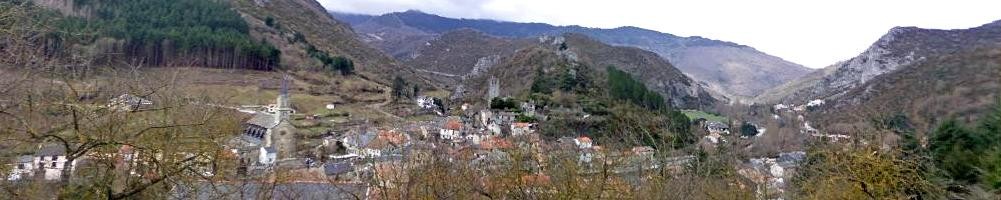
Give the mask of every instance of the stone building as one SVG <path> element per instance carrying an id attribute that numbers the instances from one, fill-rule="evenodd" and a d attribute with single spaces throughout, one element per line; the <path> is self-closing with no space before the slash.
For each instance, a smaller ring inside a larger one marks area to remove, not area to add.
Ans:
<path id="1" fill-rule="evenodd" d="M 256 112 L 253 117 L 245 123 L 245 128 L 241 137 L 240 145 L 244 151 L 261 151 L 256 153 L 263 157 L 267 154 L 273 153 L 276 161 L 286 160 L 295 158 L 296 146 L 295 137 L 297 130 L 291 123 L 291 115 L 295 112 L 291 107 L 291 101 L 288 89 L 289 76 L 283 78 L 281 89 L 275 104 L 268 105 L 265 110 Z M 260 159 L 258 162 L 265 161 Z"/>

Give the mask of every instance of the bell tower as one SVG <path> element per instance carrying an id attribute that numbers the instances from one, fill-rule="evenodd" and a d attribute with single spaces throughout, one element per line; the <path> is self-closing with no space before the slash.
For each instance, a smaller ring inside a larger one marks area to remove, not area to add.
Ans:
<path id="1" fill-rule="evenodd" d="M 276 118 L 275 116 L 276 124 L 280 124 L 286 121 L 288 121 L 291 114 L 293 112 L 290 105 L 290 100 L 288 84 L 289 80 L 289 75 L 285 74 L 283 77 L 281 85 L 280 92 L 276 100 Z"/>
<path id="2" fill-rule="evenodd" d="M 289 86 L 290 76 L 286 74 L 283 77 L 280 92 L 276 100 L 277 108 L 274 114 L 277 125 L 271 135 L 274 142 L 275 149 L 277 150 L 277 159 L 279 160 L 293 158 L 296 150 L 296 146 L 295 139 L 296 131 L 295 127 L 291 124 L 291 120 L 290 116 L 294 112 L 291 107 L 291 101 L 289 93 Z"/>

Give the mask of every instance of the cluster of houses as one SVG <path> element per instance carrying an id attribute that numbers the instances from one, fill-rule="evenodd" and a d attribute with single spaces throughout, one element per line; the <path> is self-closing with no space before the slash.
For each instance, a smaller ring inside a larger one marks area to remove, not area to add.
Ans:
<path id="1" fill-rule="evenodd" d="M 759 199 L 774 199 L 774 197 L 781 197 L 785 192 L 787 180 L 791 178 L 795 172 L 806 158 L 806 153 L 802 151 L 795 151 L 791 152 L 784 152 L 775 157 L 769 157 L 753 158 L 749 160 L 748 165 L 738 171 L 739 174 L 757 184 L 756 192 Z"/>
<path id="2" fill-rule="evenodd" d="M 75 166 L 76 160 L 68 166 L 67 163 L 66 151 L 63 145 L 52 143 L 40 144 L 34 155 L 26 155 L 18 156 L 13 164 L 11 170 L 8 174 L 7 180 L 14 181 L 33 179 L 39 176 L 44 180 L 60 180 L 67 166 L 71 167 Z"/>
<path id="3" fill-rule="evenodd" d="M 616 166 L 613 173 L 628 173 L 665 167 L 678 170 L 693 160 L 692 156 L 661 158 L 655 157 L 656 149 L 648 146 L 636 146 L 623 151 L 604 149 L 588 136 L 563 137 L 553 141 L 545 141 L 539 134 L 539 125 L 533 119 L 546 119 L 545 115 L 532 102 L 525 102 L 513 110 L 477 109 L 467 104 L 461 106 L 461 115 L 445 116 L 445 112 L 437 112 L 438 117 L 424 121 L 410 121 L 390 126 L 374 127 L 365 122 L 344 131 L 326 133 L 318 146 L 312 149 L 298 149 L 298 131 L 291 121 L 294 113 L 285 78 L 275 104 L 239 110 L 250 114 L 241 132 L 226 144 L 227 153 L 240 162 L 238 173 L 249 176 L 263 175 L 276 169 L 318 171 L 324 178 L 344 183 L 362 183 L 376 178 L 382 186 L 392 187 L 400 182 L 398 173 L 409 168 L 425 166 L 430 162 L 445 162 L 474 165 L 475 169 L 488 170 L 514 164 L 527 168 L 533 172 L 520 178 L 535 185 L 550 185 L 550 177 L 544 173 L 548 161 L 557 157 L 575 159 L 582 168 L 580 173 L 593 173 L 597 166 Z M 35 154 L 18 157 L 7 180 L 18 180 L 39 175 L 48 180 L 58 180 L 67 166 L 76 167 L 75 163 L 67 165 L 66 150 L 60 145 L 42 145 Z M 112 100 L 108 106 L 122 111 L 137 111 L 153 106 L 152 101 L 126 94 Z M 707 139 L 714 143 L 726 142 L 723 136 L 730 135 L 730 127 L 723 122 L 707 121 L 701 124 L 708 134 Z M 115 156 L 123 163 L 137 162 L 135 150 L 128 146 L 123 146 Z M 440 100 L 421 96 L 416 102 L 420 108 L 430 110 L 442 110 Z M 530 158 L 522 163 L 513 163 L 511 152 L 522 152 Z"/>
<path id="4" fill-rule="evenodd" d="M 402 180 L 392 180 L 402 171 L 423 166 L 436 161 L 470 165 L 482 170 L 498 169 L 503 166 L 514 164 L 511 152 L 518 152 L 531 158 L 520 164 L 534 173 L 521 178 L 540 184 L 546 184 L 549 177 L 543 170 L 548 164 L 547 160 L 557 158 L 574 158 L 583 168 L 581 173 L 587 173 L 595 167 L 610 164 L 608 160 L 623 160 L 613 172 L 626 173 L 663 167 L 664 163 L 654 157 L 655 149 L 647 146 L 639 146 L 623 151 L 610 151 L 599 146 L 588 136 L 565 137 L 552 141 L 546 141 L 538 134 L 537 123 L 518 121 L 518 116 L 544 117 L 529 103 L 525 103 L 516 111 L 507 110 L 475 109 L 470 105 L 465 105 L 462 115 L 441 117 L 426 121 L 418 121 L 377 128 L 365 124 L 341 133 L 331 134 L 323 139 L 323 144 L 318 148 L 319 166 L 327 178 L 348 183 L 358 183 L 376 179 L 384 186 L 391 187 Z M 680 170 L 693 157 L 680 157 L 669 160 L 669 165 Z"/>
<path id="5" fill-rule="evenodd" d="M 801 105 L 790 105 L 778 104 L 774 105 L 773 110 L 774 113 L 773 118 L 777 120 L 782 120 L 780 114 L 787 113 L 795 115 L 797 122 L 802 122 L 800 129 L 800 133 L 806 135 L 818 138 L 826 139 L 832 141 L 838 141 L 850 139 L 851 137 L 847 135 L 835 134 L 827 134 L 823 133 L 819 130 L 811 125 L 804 115 L 807 111 L 825 105 L 825 101 L 820 99 L 816 99 L 807 102 Z"/>
<path id="6" fill-rule="evenodd" d="M 38 180 L 56 181 L 61 180 L 66 172 L 74 172 L 79 163 L 89 158 L 89 155 L 85 155 L 70 162 L 67 158 L 67 152 L 64 145 L 59 143 L 42 143 L 37 146 L 34 154 L 17 156 L 9 165 L 11 166 L 6 178 L 9 181 Z M 110 110 L 120 112 L 135 112 L 150 109 L 154 105 L 153 101 L 147 99 L 143 97 L 132 95 L 126 93 L 111 99 L 104 107 Z"/>
<path id="7" fill-rule="evenodd" d="M 726 139 L 722 137 L 731 134 L 730 130 L 730 126 L 722 122 L 716 121 L 707 121 L 701 120 L 701 127 L 705 130 L 707 134 L 704 138 L 709 142 L 713 144 L 722 143 L 726 143 Z"/>

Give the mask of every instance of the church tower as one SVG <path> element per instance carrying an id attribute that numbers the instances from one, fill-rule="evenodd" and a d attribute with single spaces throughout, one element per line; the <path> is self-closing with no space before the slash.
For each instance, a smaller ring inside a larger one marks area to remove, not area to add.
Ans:
<path id="1" fill-rule="evenodd" d="M 290 79 L 289 75 L 285 75 L 282 80 L 281 89 L 276 101 L 277 107 L 274 117 L 276 126 L 271 135 L 277 154 L 277 160 L 293 158 L 296 150 L 296 145 L 295 141 L 296 129 L 291 123 L 291 115 L 293 111 L 291 107 L 291 101 L 289 93 L 289 83 Z"/>

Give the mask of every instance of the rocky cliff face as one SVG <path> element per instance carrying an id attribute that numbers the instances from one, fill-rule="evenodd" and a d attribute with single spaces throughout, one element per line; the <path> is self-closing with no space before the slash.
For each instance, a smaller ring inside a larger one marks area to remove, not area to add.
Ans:
<path id="1" fill-rule="evenodd" d="M 426 41 L 418 46 L 407 57 L 398 58 L 404 65 L 414 68 L 420 73 L 440 83 L 443 87 L 450 88 L 462 80 L 482 75 L 497 64 L 511 57 L 517 50 L 534 44 L 531 40 L 523 39 L 510 39 L 491 36 L 472 29 L 461 29 L 448 32 Z"/>
<path id="2" fill-rule="evenodd" d="M 975 28 L 959 30 L 942 30 L 924 29 L 913 27 L 897 27 L 892 29 L 861 54 L 848 60 L 840 62 L 782 86 L 772 89 L 756 99 L 761 102 L 776 102 L 799 103 L 814 99 L 831 99 L 840 97 L 850 90 L 857 88 L 870 81 L 882 75 L 894 72 L 911 65 L 922 63 L 928 58 L 997 45 L 1001 40 L 1001 31 L 996 22 Z"/>
<path id="3" fill-rule="evenodd" d="M 71 16 L 80 17 L 84 17 L 86 18 L 92 16 L 95 8 L 94 5 L 78 5 L 78 1 L 72 0 L 31 0 L 35 4 L 46 8 L 55 10 L 63 14 Z"/>

